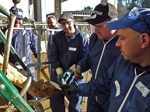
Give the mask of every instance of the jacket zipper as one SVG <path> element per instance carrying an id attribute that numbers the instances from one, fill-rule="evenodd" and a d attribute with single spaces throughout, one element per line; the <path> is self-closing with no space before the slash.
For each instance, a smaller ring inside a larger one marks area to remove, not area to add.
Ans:
<path id="1" fill-rule="evenodd" d="M 145 71 L 138 75 L 137 75 L 136 71 L 136 67 L 135 69 L 134 67 L 135 77 L 126 95 L 124 99 L 119 108 L 117 112 L 121 112 L 122 109 L 130 93 L 132 89 L 135 84 L 135 83 L 139 76 L 140 77 L 143 73 L 144 75 Z"/>

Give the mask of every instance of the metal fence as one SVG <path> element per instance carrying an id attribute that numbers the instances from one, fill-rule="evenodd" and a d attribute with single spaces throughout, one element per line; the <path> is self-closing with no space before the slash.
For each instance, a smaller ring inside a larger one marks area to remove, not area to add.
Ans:
<path id="1" fill-rule="evenodd" d="M 48 38 L 50 33 L 52 32 L 52 33 L 56 31 L 57 31 L 59 30 L 52 29 L 48 29 L 47 24 L 45 23 L 39 22 L 35 22 L 37 23 L 25 23 L 23 24 L 24 28 L 13 28 L 15 29 L 32 30 L 35 34 L 37 36 L 38 44 L 37 49 L 39 49 L 37 53 L 37 59 L 33 60 L 33 63 L 28 64 L 27 66 L 30 67 L 35 67 L 36 74 L 35 74 L 37 81 L 41 79 L 42 76 L 40 75 L 44 75 L 47 80 L 50 80 L 50 76 L 51 72 L 49 66 L 50 68 L 50 65 L 47 58 L 47 52 Z M 81 31 L 85 33 L 89 37 L 93 32 L 93 27 L 91 25 L 84 23 L 75 23 Z M 8 24 L 9 23 L 1 23 L 0 25 L 0 29 L 4 31 Z M 41 74 L 41 71 L 45 68 L 43 67 L 47 67 L 48 71 L 48 72 Z M 85 76 L 85 82 L 89 81 L 88 80 L 88 72 L 86 72 L 85 74 L 86 78 Z M 44 99 L 39 99 L 40 102 L 43 102 L 41 101 L 48 99 L 46 98 L 42 98 Z M 86 102 L 86 97 L 84 97 L 83 100 L 83 102 Z M 50 108 L 50 107 L 46 108 L 44 109 L 46 110 Z M 24 38 L 23 40 L 25 40 Z M 43 57 L 44 55 L 44 59 Z"/>
<path id="2" fill-rule="evenodd" d="M 39 49 L 37 53 L 37 60 L 32 63 L 27 65 L 29 67 L 35 67 L 37 70 L 37 75 L 36 73 L 37 79 L 38 81 L 41 78 L 40 73 L 41 69 L 43 65 L 49 64 L 47 60 L 48 59 L 41 60 L 41 54 L 45 54 L 47 57 L 46 52 L 47 54 L 47 47 L 48 39 L 50 32 L 54 32 L 59 30 L 52 29 L 48 29 L 47 24 L 42 22 L 35 22 L 33 23 L 25 23 L 23 24 L 24 28 L 13 28 L 16 29 L 31 30 L 35 33 L 37 37 L 38 43 L 37 49 Z M 83 32 L 89 36 L 91 35 L 93 31 L 93 27 L 90 25 L 83 22 L 81 23 L 75 23 L 82 32 Z M 1 23 L 0 25 L 0 29 L 3 30 L 5 29 L 8 24 L 9 23 Z"/>

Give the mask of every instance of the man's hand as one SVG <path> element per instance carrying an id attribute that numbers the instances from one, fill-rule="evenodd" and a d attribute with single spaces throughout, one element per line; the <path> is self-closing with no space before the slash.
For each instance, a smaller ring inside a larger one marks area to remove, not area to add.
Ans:
<path id="1" fill-rule="evenodd" d="M 71 78 L 73 71 L 72 71 L 69 69 L 63 73 L 63 72 L 62 68 L 57 68 L 56 71 L 58 75 L 57 78 L 57 82 L 58 80 L 59 84 L 67 84 L 67 81 Z"/>
<path id="2" fill-rule="evenodd" d="M 78 86 L 76 85 L 71 84 L 67 84 L 65 85 L 61 85 L 62 91 L 63 89 L 65 93 L 77 93 L 78 91 Z"/>
<path id="3" fill-rule="evenodd" d="M 74 74 L 75 79 L 79 80 L 77 79 L 83 79 L 82 73 L 82 69 L 81 66 L 77 66 L 75 71 Z"/>
<path id="4" fill-rule="evenodd" d="M 57 67 L 59 68 L 56 68 L 57 78 L 57 80 L 59 84 L 63 84 L 64 83 L 63 74 L 63 69 L 61 67 Z"/>
<path id="5" fill-rule="evenodd" d="M 56 68 L 56 72 L 58 76 L 59 75 L 63 74 L 63 69 L 61 67 L 57 67 L 59 68 Z"/>

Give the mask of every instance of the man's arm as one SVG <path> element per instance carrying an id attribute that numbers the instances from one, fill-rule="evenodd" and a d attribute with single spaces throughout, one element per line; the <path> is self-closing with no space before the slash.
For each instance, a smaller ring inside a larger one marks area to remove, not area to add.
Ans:
<path id="1" fill-rule="evenodd" d="M 70 84 L 66 85 L 64 85 L 62 89 L 65 89 L 66 92 L 79 92 L 77 93 L 81 96 L 92 96 L 103 95 L 107 93 L 108 94 L 110 94 L 110 86 L 112 83 L 115 73 L 118 69 L 119 68 L 115 65 L 121 66 L 120 65 L 116 63 L 120 63 L 120 60 L 118 60 L 122 58 L 121 57 L 117 59 L 110 67 L 106 72 L 106 73 L 97 78 L 97 79 L 89 81 L 88 83 L 84 83 L 80 84 L 79 85 L 75 87 L 75 86 Z"/>
<path id="2" fill-rule="evenodd" d="M 91 51 L 93 47 L 94 46 L 97 39 L 97 35 L 96 34 L 92 34 L 89 38 L 88 36 L 89 42 L 88 49 L 83 59 L 78 62 L 77 65 L 78 66 L 80 66 L 81 67 L 83 72 L 84 72 L 90 69 L 91 64 L 90 63 L 90 59 L 91 61 L 90 57 L 91 59 L 90 55 L 92 51 Z"/>
<path id="3" fill-rule="evenodd" d="M 55 38 L 57 38 L 55 33 L 52 38 L 52 44 L 50 46 L 50 50 L 48 47 L 49 51 L 48 50 L 49 54 L 48 52 L 48 58 L 50 62 L 53 66 L 54 67 L 56 68 L 61 67 L 60 64 L 59 57 L 60 53 L 57 43 L 56 45 L 56 41 L 59 41 Z"/>

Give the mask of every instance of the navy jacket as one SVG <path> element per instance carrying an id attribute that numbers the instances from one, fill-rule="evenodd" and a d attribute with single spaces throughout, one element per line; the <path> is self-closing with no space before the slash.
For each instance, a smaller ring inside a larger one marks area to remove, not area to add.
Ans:
<path id="1" fill-rule="evenodd" d="M 118 36 L 116 36 L 110 40 L 106 43 L 104 43 L 104 41 L 99 39 L 97 35 L 93 33 L 90 38 L 90 45 L 89 50 L 86 55 L 77 65 L 79 65 L 81 66 L 83 71 L 87 71 L 87 70 L 91 69 L 92 75 L 92 76 L 91 80 L 96 79 L 100 76 L 104 74 L 108 69 L 111 65 L 117 58 L 120 54 L 120 49 L 115 46 L 117 39 L 118 41 Z M 109 93 L 107 94 L 99 95 L 95 97 L 95 101 L 100 104 L 104 107 L 108 108 L 108 101 L 105 105 L 105 101 L 109 98 Z"/>
<path id="2" fill-rule="evenodd" d="M 110 66 L 116 59 L 120 54 L 120 49 L 115 46 L 117 39 L 118 41 L 118 36 L 116 36 L 110 40 L 105 44 L 103 40 L 100 40 L 96 34 L 94 33 L 93 33 L 90 38 L 90 45 L 89 50 L 85 56 L 77 65 L 79 65 L 83 68 L 82 69 L 84 72 L 90 69 L 91 69 L 92 73 L 92 79 L 95 79 L 100 76 L 107 71 L 107 70 Z"/>
<path id="3" fill-rule="evenodd" d="M 52 44 L 52 40 L 53 36 L 51 36 L 58 32 L 62 30 L 63 29 L 59 26 L 58 25 L 55 29 L 59 31 L 50 31 L 50 33 L 48 39 L 47 52 L 47 58 L 50 54 L 50 48 L 51 50 L 50 45 Z M 48 59 L 49 61 L 49 58 Z"/>
<path id="4" fill-rule="evenodd" d="M 48 56 L 50 62 L 54 68 L 55 70 L 58 67 L 62 67 L 63 69 L 63 71 L 65 71 L 71 66 L 74 64 L 76 64 L 83 58 L 85 54 L 88 49 L 89 45 L 89 38 L 83 33 L 78 29 L 76 29 L 76 34 L 75 34 L 71 37 L 70 38 L 70 39 L 68 38 L 63 30 L 53 35 L 51 47 L 51 49 Z"/>
<path id="5" fill-rule="evenodd" d="M 134 64 L 130 62 L 125 60 L 121 54 L 120 56 L 113 64 L 108 70 L 105 74 L 96 79 L 91 81 L 86 84 L 80 84 L 78 87 L 78 89 L 79 95 L 88 96 L 102 95 L 106 93 L 110 93 L 110 103 L 109 112 L 150 112 L 150 85 L 149 81 L 150 77 L 150 71 L 144 71 L 138 74 L 137 72 L 137 68 L 135 68 Z"/>

